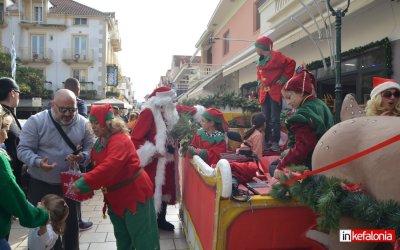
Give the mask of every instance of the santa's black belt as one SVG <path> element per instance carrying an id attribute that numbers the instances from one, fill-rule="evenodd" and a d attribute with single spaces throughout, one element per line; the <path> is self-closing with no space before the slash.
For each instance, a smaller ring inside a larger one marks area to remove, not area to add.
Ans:
<path id="1" fill-rule="evenodd" d="M 142 169 L 144 168 L 139 168 L 134 175 L 129 178 L 124 180 L 125 181 L 120 182 L 109 187 L 102 187 L 101 189 L 104 194 L 106 194 L 110 192 L 113 192 L 126 186 L 132 182 L 138 177 L 139 177 L 144 170 Z"/>

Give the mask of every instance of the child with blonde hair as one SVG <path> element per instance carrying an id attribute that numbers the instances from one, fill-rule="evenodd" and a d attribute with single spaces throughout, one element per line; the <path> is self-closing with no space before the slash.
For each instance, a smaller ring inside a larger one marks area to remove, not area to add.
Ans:
<path id="1" fill-rule="evenodd" d="M 69 208 L 63 198 L 57 195 L 53 194 L 49 194 L 44 196 L 37 206 L 48 211 L 49 215 L 49 219 L 48 224 L 32 229 L 30 229 L 28 239 L 28 248 L 32 250 L 45 250 L 52 249 L 60 235 L 62 236 L 64 231 L 65 221 L 69 213 Z"/>
<path id="2" fill-rule="evenodd" d="M 10 164 L 10 157 L 4 149 L 0 147 L 0 197 L 1 195 L 0 204 L 0 249 L 5 250 L 11 249 L 7 240 L 7 239 L 11 229 L 12 220 L 12 216 L 17 217 L 21 226 L 28 227 L 37 227 L 46 224 L 49 216 L 47 212 L 42 209 L 35 207 L 27 200 L 25 195 L 17 183 Z M 3 144 L 7 137 L 8 132 L 13 119 L 11 113 L 0 104 L 0 145 Z"/>

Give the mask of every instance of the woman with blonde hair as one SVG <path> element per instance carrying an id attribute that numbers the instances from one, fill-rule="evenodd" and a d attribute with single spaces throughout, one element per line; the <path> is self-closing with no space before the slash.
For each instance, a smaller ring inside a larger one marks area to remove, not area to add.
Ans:
<path id="1" fill-rule="evenodd" d="M 373 77 L 373 88 L 371 92 L 371 99 L 367 102 L 366 107 L 366 112 L 367 116 L 377 116 L 381 115 L 396 116 L 400 116 L 400 85 L 396 81 L 392 79 L 388 79 L 377 77 Z"/>
<path id="2" fill-rule="evenodd" d="M 48 213 L 43 209 L 34 207 L 31 203 L 28 202 L 24 193 L 16 182 L 15 176 L 14 176 L 9 162 L 10 158 L 5 150 L 0 147 L 0 197 L 1 195 L 0 204 L 0 249 L 5 250 L 11 249 L 7 241 L 7 240 L 11 227 L 12 216 L 19 217 L 19 222 L 22 226 L 34 228 L 39 226 L 46 225 L 49 218 Z M 7 133 L 10 128 L 10 125 L 12 121 L 12 115 L 0 105 L 0 146 L 7 138 Z"/>
<path id="3" fill-rule="evenodd" d="M 90 112 L 89 119 L 94 133 L 98 137 L 91 152 L 91 161 L 93 165 L 93 169 L 83 177 L 76 181 L 72 189 L 75 192 L 89 193 L 92 190 L 101 189 L 103 190 L 105 206 L 103 208 L 104 215 L 107 207 L 108 209 L 108 214 L 114 227 L 114 234 L 116 238 L 117 249 L 136 249 L 140 250 L 155 249 L 159 249 L 159 237 L 153 198 L 153 184 L 147 174 L 140 166 L 140 162 L 133 143 L 128 135 L 128 130 L 123 120 L 114 116 L 112 108 L 108 103 L 104 105 L 92 105 Z"/>

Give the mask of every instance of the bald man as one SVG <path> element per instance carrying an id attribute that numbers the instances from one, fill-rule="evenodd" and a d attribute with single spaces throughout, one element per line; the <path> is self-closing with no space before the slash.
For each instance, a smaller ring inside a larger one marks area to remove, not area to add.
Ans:
<path id="1" fill-rule="evenodd" d="M 22 129 L 20 136 L 20 142 L 17 148 L 18 158 L 28 166 L 28 172 L 31 178 L 28 188 L 28 198 L 32 204 L 37 204 L 45 194 L 55 194 L 63 196 L 60 175 L 61 172 L 67 171 L 71 162 L 76 162 L 82 165 L 87 165 L 90 157 L 90 151 L 94 143 L 94 137 L 90 130 L 88 120 L 77 113 L 77 108 L 76 95 L 71 91 L 66 89 L 62 89 L 57 91 L 51 104 L 51 109 L 42 111 L 30 117 L 26 122 Z M 77 212 L 75 201 L 65 198 L 66 203 L 69 207 L 69 215 L 66 221 L 66 226 L 64 236 L 62 238 L 65 249 L 74 250 L 79 248 L 79 233 Z M 81 145 L 83 149 L 79 154 L 74 155 L 73 150 L 65 141 L 56 127 L 55 122 L 59 125 L 75 146 Z M 55 249 L 62 249 L 62 245 L 60 239 L 56 244 Z"/>

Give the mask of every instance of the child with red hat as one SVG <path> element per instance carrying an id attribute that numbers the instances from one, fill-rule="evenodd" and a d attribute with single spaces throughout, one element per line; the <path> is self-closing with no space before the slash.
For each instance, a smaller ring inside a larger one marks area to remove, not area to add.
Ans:
<path id="1" fill-rule="evenodd" d="M 270 174 L 277 178 L 283 169 L 291 165 L 304 165 L 311 168 L 311 162 L 312 154 L 317 142 L 328 129 L 334 125 L 334 118 L 328 106 L 321 100 L 315 97 L 313 93 L 316 89 L 316 82 L 314 76 L 306 70 L 299 68 L 295 75 L 283 86 L 282 91 L 283 96 L 289 105 L 297 111 L 285 121 L 289 137 L 288 149 L 283 155 L 276 166 L 276 171 L 273 164 L 270 166 Z"/>
<path id="2" fill-rule="evenodd" d="M 225 153 L 227 145 L 226 146 L 225 136 L 224 132 L 228 129 L 228 125 L 224 118 L 222 113 L 220 110 L 213 108 L 209 108 L 204 111 L 200 122 L 201 128 L 193 136 L 192 141 L 188 149 L 188 157 L 192 157 L 196 155 L 200 156 L 207 164 L 211 165 L 215 164 L 219 161 L 221 153 Z"/>
<path id="3" fill-rule="evenodd" d="M 265 132 L 265 142 L 268 143 L 272 138 L 272 143 L 270 149 L 272 151 L 279 151 L 280 129 L 280 115 L 282 108 L 282 96 L 281 91 L 283 84 L 287 82 L 288 79 L 292 77 L 295 69 L 296 63 L 293 59 L 277 51 L 272 50 L 273 43 L 271 39 L 265 36 L 262 36 L 255 41 L 256 53 L 260 56 L 256 63 L 257 67 L 257 80 L 259 84 L 259 103 L 261 106 L 262 111 L 266 117 L 267 121 Z"/>
<path id="4" fill-rule="evenodd" d="M 93 165 L 93 170 L 87 173 L 81 178 L 77 180 L 72 188 L 73 192 L 80 192 L 87 193 L 92 190 L 102 189 L 104 196 L 104 201 L 108 208 L 108 213 L 114 228 L 114 232 L 118 249 L 160 249 L 159 242 L 159 238 L 153 196 L 153 183 L 145 171 L 140 166 L 139 158 L 135 148 L 129 137 L 127 128 L 123 120 L 114 116 L 112 105 L 108 104 L 91 106 L 89 118 L 94 134 L 98 137 L 91 152 L 91 161 Z M 104 214 L 107 207 L 103 207 Z"/>
<path id="5" fill-rule="evenodd" d="M 375 115 L 379 115 L 400 116 L 400 86 L 395 80 L 378 77 L 372 77 L 373 84 L 373 88 L 371 92 L 371 99 L 367 102 L 366 109 L 366 114 L 369 116 Z"/>

